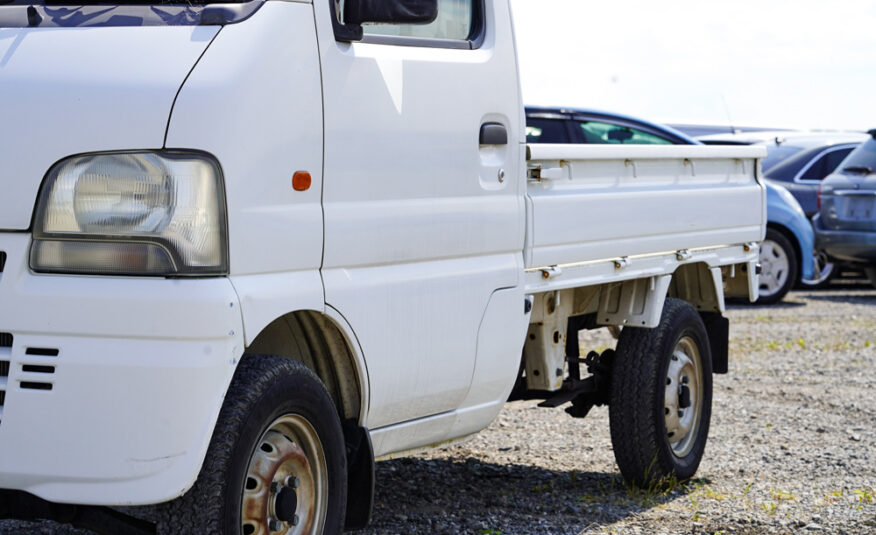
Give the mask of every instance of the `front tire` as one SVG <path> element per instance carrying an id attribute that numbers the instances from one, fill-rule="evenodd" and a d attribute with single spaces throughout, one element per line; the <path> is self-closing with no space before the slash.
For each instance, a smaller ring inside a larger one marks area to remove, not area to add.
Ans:
<path id="1" fill-rule="evenodd" d="M 342 431 L 335 407 L 324 385 L 312 371 L 299 362 L 276 356 L 247 355 L 240 363 L 227 393 L 202 469 L 194 486 L 182 497 L 164 506 L 159 524 L 159 533 L 207 533 L 223 535 L 268 535 L 273 534 L 306 535 L 337 534 L 343 530 L 347 485 L 346 456 Z"/>
<path id="2" fill-rule="evenodd" d="M 712 393 L 712 372 L 710 348 L 703 320 L 689 303 L 667 297 L 659 324 L 655 329 L 624 328 L 619 338 L 612 379 L 609 411 L 611 435 L 615 458 L 622 474 L 628 483 L 645 486 L 673 477 L 684 481 L 695 474 L 703 455 L 709 429 Z"/>
<path id="3" fill-rule="evenodd" d="M 796 282 L 798 274 L 798 261 L 794 248 L 786 236 L 777 230 L 768 227 L 765 238 L 760 247 L 759 260 L 762 269 L 759 279 L 759 295 L 757 303 L 762 304 L 771 304 L 782 300 Z"/>

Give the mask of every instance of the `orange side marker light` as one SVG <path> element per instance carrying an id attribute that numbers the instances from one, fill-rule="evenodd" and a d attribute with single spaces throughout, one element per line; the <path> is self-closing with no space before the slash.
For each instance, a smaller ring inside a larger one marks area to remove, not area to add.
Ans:
<path id="1" fill-rule="evenodd" d="M 305 171 L 296 171 L 293 176 L 292 184 L 295 191 L 304 191 L 309 189 L 312 183 L 312 179 L 310 173 Z"/>

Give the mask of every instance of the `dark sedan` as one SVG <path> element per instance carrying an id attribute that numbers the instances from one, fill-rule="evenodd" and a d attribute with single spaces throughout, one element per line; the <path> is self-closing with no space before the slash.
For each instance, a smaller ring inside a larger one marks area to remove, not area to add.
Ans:
<path id="1" fill-rule="evenodd" d="M 735 134 L 724 134 L 699 137 L 700 141 L 706 144 L 762 144 L 766 146 L 769 155 L 762 161 L 762 169 L 765 177 L 778 182 L 791 192 L 800 204 L 807 216 L 811 218 L 817 212 L 816 199 L 817 189 L 822 180 L 837 168 L 840 162 L 856 147 L 868 138 L 867 134 L 855 132 L 824 132 L 766 131 Z"/>
<path id="2" fill-rule="evenodd" d="M 822 181 L 819 195 L 820 209 L 813 221 L 816 234 L 816 246 L 832 257 L 862 265 L 871 282 L 876 287 L 876 172 L 876 129 L 869 131 L 871 137 L 848 155 L 839 165 L 837 171 Z"/>

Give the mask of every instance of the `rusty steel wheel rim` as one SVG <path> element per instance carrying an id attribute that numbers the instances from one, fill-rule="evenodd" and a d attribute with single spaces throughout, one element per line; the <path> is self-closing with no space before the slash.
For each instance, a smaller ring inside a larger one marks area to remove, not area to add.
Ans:
<path id="1" fill-rule="evenodd" d="M 666 382 L 664 398 L 664 416 L 667 439 L 674 455 L 680 458 L 686 456 L 692 449 L 699 431 L 703 402 L 702 360 L 698 347 L 692 338 L 685 336 L 678 341 L 671 355 L 666 375 Z"/>
<path id="2" fill-rule="evenodd" d="M 323 447 L 316 431 L 306 419 L 299 415 L 289 414 L 276 419 L 260 437 L 250 458 L 241 501 L 242 535 L 300 535 L 321 534 L 325 524 L 328 496 L 327 464 Z"/>

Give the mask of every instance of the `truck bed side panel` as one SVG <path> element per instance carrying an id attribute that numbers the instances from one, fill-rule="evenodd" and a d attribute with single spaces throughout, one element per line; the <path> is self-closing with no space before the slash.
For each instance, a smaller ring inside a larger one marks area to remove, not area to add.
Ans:
<path id="1" fill-rule="evenodd" d="M 541 178 L 529 180 L 528 195 L 530 203 L 526 258 L 528 268 L 567 264 L 612 258 L 759 241 L 763 236 L 765 213 L 763 187 L 756 178 L 758 148 L 741 147 L 663 146 L 585 146 L 533 145 L 529 165 L 531 173 Z"/>

